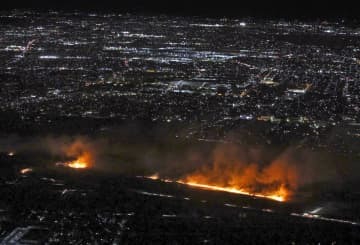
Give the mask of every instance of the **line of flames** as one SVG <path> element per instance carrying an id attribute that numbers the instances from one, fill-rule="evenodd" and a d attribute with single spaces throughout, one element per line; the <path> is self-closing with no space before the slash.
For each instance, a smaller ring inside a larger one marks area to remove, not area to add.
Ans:
<path id="1" fill-rule="evenodd" d="M 201 183 L 193 182 L 189 182 L 181 180 L 176 180 L 164 179 L 160 178 L 157 174 L 156 174 L 149 176 L 145 176 L 145 178 L 147 178 L 155 180 L 159 180 L 165 182 L 173 182 L 181 184 L 195 187 L 209 190 L 227 192 L 237 194 L 246 195 L 256 197 L 269 199 L 274 200 L 279 202 L 283 202 L 287 200 L 286 199 L 284 195 L 278 194 L 269 194 L 253 193 L 240 189 L 239 189 L 232 187 L 223 187 L 214 185 L 210 185 Z"/>

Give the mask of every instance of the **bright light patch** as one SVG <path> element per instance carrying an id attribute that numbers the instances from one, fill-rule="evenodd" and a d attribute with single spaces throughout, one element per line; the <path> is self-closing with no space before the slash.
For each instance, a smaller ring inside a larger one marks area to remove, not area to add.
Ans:
<path id="1" fill-rule="evenodd" d="M 87 164 L 85 162 L 81 162 L 76 160 L 76 161 L 71 162 L 67 164 L 68 167 L 80 169 L 85 168 L 87 168 Z"/>
<path id="2" fill-rule="evenodd" d="M 279 192 L 280 193 L 268 194 L 263 194 L 253 193 L 239 189 L 234 188 L 230 187 L 222 187 L 213 185 L 209 185 L 192 182 L 190 182 L 176 181 L 176 182 L 187 185 L 215 191 L 220 191 L 232 193 L 237 194 L 247 195 L 256 197 L 272 199 L 273 200 L 281 202 L 285 201 L 285 197 Z"/>
<path id="3" fill-rule="evenodd" d="M 67 162 L 65 165 L 68 167 L 78 169 L 82 169 L 89 168 L 91 164 L 90 165 L 91 159 L 90 154 L 88 153 L 83 153 L 83 155 L 82 155 L 75 160 Z"/>
<path id="4" fill-rule="evenodd" d="M 20 172 L 22 174 L 26 174 L 31 172 L 34 170 L 31 168 L 23 168 L 25 169 L 21 169 Z"/>

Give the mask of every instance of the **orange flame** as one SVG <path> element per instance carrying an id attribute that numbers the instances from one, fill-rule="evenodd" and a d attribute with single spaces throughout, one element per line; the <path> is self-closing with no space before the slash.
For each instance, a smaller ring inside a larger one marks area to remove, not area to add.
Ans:
<path id="1" fill-rule="evenodd" d="M 237 194 L 253 196 L 262 198 L 266 198 L 281 202 L 283 202 L 287 200 L 288 192 L 289 191 L 282 187 L 280 187 L 280 189 L 274 192 L 270 193 L 262 193 L 264 194 L 258 193 L 252 193 L 248 191 L 242 189 L 238 189 L 233 187 L 223 187 L 214 185 L 210 185 L 193 182 L 184 182 L 180 180 L 179 179 L 178 183 L 185 184 L 191 186 L 202 188 L 215 191 L 220 191 L 232 193 Z"/>
<path id="2" fill-rule="evenodd" d="M 222 191 L 259 197 L 272 199 L 278 201 L 285 201 L 289 200 L 296 185 L 296 180 L 297 178 L 295 170 L 288 165 L 282 162 L 275 162 L 262 169 L 259 169 L 258 165 L 253 164 L 247 165 L 236 164 L 232 165 L 214 164 L 213 166 L 205 168 L 188 175 L 184 178 L 178 181 L 179 182 L 192 186 L 204 188 L 212 190 Z"/>
<path id="3" fill-rule="evenodd" d="M 212 185 L 208 185 L 191 182 L 184 182 L 178 181 L 179 183 L 183 183 L 192 186 L 203 188 L 211 190 L 228 192 L 237 194 L 248 195 L 257 197 L 266 198 L 274 200 L 281 202 L 285 201 L 286 191 L 284 189 L 285 193 L 280 193 L 282 192 L 272 194 L 268 194 L 252 193 L 249 192 L 244 190 L 238 189 L 231 187 L 221 187 Z"/>
<path id="4" fill-rule="evenodd" d="M 290 200 L 297 188 L 298 184 L 298 170 L 295 164 L 291 164 L 292 158 L 289 157 L 288 152 L 284 152 L 271 162 L 259 164 L 252 163 L 259 161 L 262 152 L 255 149 L 244 149 L 229 145 L 231 146 L 221 146 L 215 149 L 211 165 L 205 165 L 186 175 L 177 182 L 193 186 L 214 190 L 254 196 L 257 197 L 267 198 L 278 201 L 286 201 Z"/>
<path id="5" fill-rule="evenodd" d="M 80 169 L 84 169 L 93 166 L 94 162 L 94 150 L 92 146 L 89 142 L 88 140 L 82 138 L 78 138 L 70 144 L 64 146 L 63 150 L 66 156 L 71 159 L 75 159 L 73 160 L 65 163 L 64 165 L 71 168 Z"/>
<path id="6" fill-rule="evenodd" d="M 87 164 L 78 160 L 75 160 L 75 161 L 68 163 L 68 166 L 72 168 L 86 168 L 87 166 Z"/>
<path id="7" fill-rule="evenodd" d="M 200 188 L 216 191 L 221 191 L 251 196 L 255 197 L 266 198 L 282 202 L 290 200 L 297 188 L 299 179 L 298 170 L 295 164 L 291 164 L 292 159 L 288 155 L 286 151 L 272 162 L 259 164 L 249 163 L 251 161 L 256 161 L 256 158 L 251 159 L 244 157 L 245 154 L 240 150 L 233 147 L 222 147 L 217 149 L 214 153 L 213 163 L 209 165 L 205 165 L 189 173 L 178 179 L 172 180 L 159 178 L 158 174 L 147 177 L 153 179 L 158 179 L 165 182 L 174 182 Z M 258 156 L 262 152 L 255 152 L 254 156 Z"/>
<path id="8" fill-rule="evenodd" d="M 81 169 L 88 168 L 90 165 L 90 159 L 91 161 L 90 154 L 88 153 L 84 153 L 84 154 L 77 158 L 76 160 L 68 162 L 66 165 L 71 168 Z"/>
<path id="9" fill-rule="evenodd" d="M 206 184 L 199 183 L 193 180 L 192 181 L 176 180 L 164 179 L 160 178 L 158 174 L 157 173 L 152 175 L 145 177 L 154 180 L 159 180 L 165 182 L 175 182 L 181 184 L 195 187 L 214 191 L 219 191 L 232 193 L 237 194 L 252 196 L 261 198 L 265 198 L 270 199 L 281 202 L 287 201 L 290 194 L 289 190 L 287 190 L 284 186 L 280 186 L 279 189 L 272 192 L 256 193 L 251 192 L 244 189 L 239 189 L 235 187 L 224 187 L 216 185 Z"/>
<path id="10" fill-rule="evenodd" d="M 156 173 L 150 176 L 147 176 L 147 178 L 155 180 L 159 180 L 160 178 L 158 173 Z"/>

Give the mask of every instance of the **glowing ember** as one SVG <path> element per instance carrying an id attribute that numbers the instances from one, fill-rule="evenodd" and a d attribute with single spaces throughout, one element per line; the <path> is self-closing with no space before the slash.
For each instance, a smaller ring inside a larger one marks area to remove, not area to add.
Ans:
<path id="1" fill-rule="evenodd" d="M 147 178 L 155 180 L 158 180 L 159 179 L 159 175 L 156 173 L 152 175 L 147 177 Z"/>
<path id="2" fill-rule="evenodd" d="M 20 172 L 22 174 L 26 174 L 33 171 L 33 169 L 29 168 L 23 168 L 25 169 L 21 169 Z"/>

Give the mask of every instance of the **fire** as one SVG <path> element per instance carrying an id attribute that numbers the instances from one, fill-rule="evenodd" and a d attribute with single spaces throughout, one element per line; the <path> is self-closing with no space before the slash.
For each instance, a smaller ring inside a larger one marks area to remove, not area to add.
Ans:
<path id="1" fill-rule="evenodd" d="M 78 161 L 80 160 L 76 160 L 74 161 L 69 163 L 66 165 L 72 168 L 81 168 L 79 169 L 83 168 L 87 168 L 87 164 L 84 162 Z"/>
<path id="2" fill-rule="evenodd" d="M 283 189 L 284 190 L 279 190 L 279 192 L 271 193 L 268 194 L 252 193 L 245 190 L 238 189 L 233 187 L 223 187 L 214 185 L 210 185 L 193 182 L 184 182 L 179 180 L 178 183 L 185 184 L 191 186 L 202 188 L 215 191 L 220 191 L 232 193 L 237 194 L 253 196 L 262 198 L 266 198 L 281 202 L 286 201 L 287 191 Z"/>
<path id="3" fill-rule="evenodd" d="M 270 199 L 283 202 L 289 200 L 296 187 L 296 172 L 292 167 L 285 163 L 276 161 L 265 167 L 261 168 L 255 164 L 240 164 L 232 163 L 231 165 L 227 164 L 214 164 L 209 167 L 205 167 L 197 171 L 186 176 L 178 182 L 197 187 L 218 191 L 222 191 Z"/>
<path id="4" fill-rule="evenodd" d="M 147 178 L 151 179 L 156 180 L 160 179 L 159 174 L 157 173 L 154 174 L 150 176 L 147 176 Z"/>
<path id="5" fill-rule="evenodd" d="M 222 191 L 270 199 L 282 202 L 290 200 L 297 188 L 299 179 L 297 166 L 292 161 L 287 152 L 282 153 L 271 161 L 261 161 L 262 155 L 262 151 L 255 149 L 245 149 L 229 145 L 231 146 L 220 146 L 215 150 L 210 163 L 201 165 L 201 166 L 180 178 L 177 182 L 196 187 L 217 191 Z"/>
<path id="6" fill-rule="evenodd" d="M 89 153 L 84 153 L 84 154 L 76 159 L 76 160 L 65 163 L 67 164 L 65 165 L 71 168 L 80 169 L 88 168 L 90 165 L 91 158 Z"/>
<path id="7" fill-rule="evenodd" d="M 220 191 L 252 196 L 254 197 L 265 198 L 281 202 L 290 200 L 297 188 L 299 179 L 297 165 L 291 163 L 291 159 L 285 153 L 272 161 L 259 164 L 250 163 L 257 159 L 242 158 L 242 154 L 233 149 L 227 149 L 221 148 L 215 153 L 211 164 L 205 164 L 177 179 L 163 179 L 157 174 L 147 177 L 155 180 L 158 179 L 165 182 L 175 182 L 186 185 L 216 191 Z"/>
<path id="8" fill-rule="evenodd" d="M 199 188 L 215 191 L 219 191 L 232 193 L 237 194 L 252 196 L 261 198 L 265 198 L 281 202 L 287 201 L 290 193 L 287 189 L 282 186 L 277 190 L 272 192 L 256 193 L 251 192 L 244 189 L 239 189 L 235 187 L 222 187 L 222 186 L 199 183 L 194 181 L 175 180 L 165 179 L 160 178 L 158 174 L 157 173 L 150 176 L 145 177 L 154 180 L 159 180 L 165 182 L 175 182 L 181 184 Z"/>
<path id="9" fill-rule="evenodd" d="M 69 159 L 66 161 L 57 162 L 55 166 L 62 166 L 77 169 L 83 169 L 93 167 L 95 162 L 96 154 L 96 149 L 90 140 L 85 137 L 77 137 L 75 138 L 65 139 L 65 140 L 60 147 L 56 147 L 56 151 L 60 151 L 62 159 Z M 55 142 L 55 147 L 58 144 Z"/>

